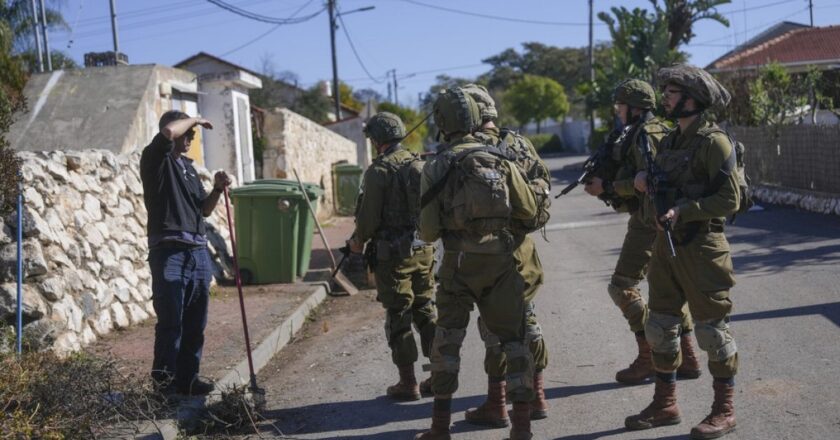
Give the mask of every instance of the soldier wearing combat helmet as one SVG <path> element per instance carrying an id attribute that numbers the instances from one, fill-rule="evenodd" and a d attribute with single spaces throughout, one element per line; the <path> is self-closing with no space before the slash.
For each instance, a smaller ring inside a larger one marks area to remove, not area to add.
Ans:
<path id="1" fill-rule="evenodd" d="M 630 213 L 628 226 L 616 266 L 607 290 L 612 300 L 621 311 L 635 335 L 639 354 L 628 368 L 618 371 L 615 377 L 618 382 L 629 384 L 641 383 L 654 376 L 650 347 L 645 337 L 644 327 L 648 314 L 648 309 L 639 287 L 646 273 L 656 233 L 655 227 L 645 221 L 639 204 L 646 196 L 637 193 L 633 185 L 635 174 L 645 169 L 645 162 L 639 146 L 640 136 L 646 136 L 651 152 L 655 152 L 661 140 L 671 130 L 651 113 L 656 106 L 656 95 L 651 85 L 642 80 L 632 79 L 621 82 L 616 88 L 614 94 L 615 111 L 623 127 L 622 133 L 611 147 L 611 151 L 600 175 L 592 178 L 584 187 L 586 192 L 605 201 L 616 210 Z M 690 336 L 693 326 L 689 315 L 684 313 L 680 339 L 683 361 L 676 373 L 681 378 L 697 378 L 701 374 Z"/>
<path id="2" fill-rule="evenodd" d="M 650 288 L 649 315 L 644 333 L 652 349 L 656 378 L 656 388 L 652 402 L 638 414 L 625 419 L 626 428 L 633 430 L 680 423 L 680 411 L 677 405 L 675 380 L 676 372 L 682 360 L 679 339 L 682 306 L 687 303 L 695 322 L 695 332 L 699 347 L 708 353 L 708 366 L 713 379 L 714 399 L 710 413 L 690 431 L 693 439 L 718 438 L 733 430 L 736 425 L 733 402 L 735 378 L 738 368 L 738 351 L 728 323 L 732 305 L 729 292 L 735 283 L 729 245 L 724 234 L 725 218 L 739 209 L 740 197 L 734 147 L 728 137 L 708 116 L 706 109 L 725 107 L 731 96 L 710 74 L 694 66 L 677 65 L 658 71 L 658 81 L 663 91 L 663 105 L 668 117 L 676 119 L 678 126 L 662 140 L 655 162 L 667 178 L 667 211 L 660 217 L 649 198 L 645 203 L 646 218 L 658 228 L 648 276 Z M 672 226 L 676 257 L 671 257 L 662 227 L 666 222 Z M 648 192 L 646 172 L 640 172 L 635 178 L 635 187 L 641 192 Z"/>
<path id="3" fill-rule="evenodd" d="M 514 230 L 518 245 L 514 253 L 517 268 L 526 284 L 524 293 L 527 306 L 526 327 L 526 337 L 535 362 L 534 386 L 535 398 L 531 402 L 531 420 L 546 418 L 548 407 L 545 397 L 543 372 L 548 362 L 548 353 L 542 332 L 536 316 L 534 299 L 539 288 L 543 283 L 543 271 L 534 240 L 527 234 L 542 226 L 548 221 L 547 211 L 550 204 L 550 173 L 528 139 L 511 130 L 497 127 L 495 123 L 498 117 L 495 102 L 483 85 L 467 84 L 461 88 L 476 101 L 483 123 L 474 135 L 485 144 L 507 148 L 513 156 L 514 162 L 525 176 L 537 195 L 538 207 L 543 203 L 545 214 L 541 219 L 539 215 L 534 219 L 540 224 L 522 225 Z M 486 349 L 484 366 L 488 377 L 488 393 L 486 401 L 478 407 L 467 411 L 465 417 L 467 422 L 479 425 L 501 427 L 508 426 L 509 421 L 506 406 L 504 373 L 506 365 L 505 358 L 499 338 L 488 330 L 482 319 L 477 324 Z"/>
<path id="4" fill-rule="evenodd" d="M 472 308 L 477 305 L 482 320 L 493 334 L 498 336 L 507 361 L 506 376 L 507 392 L 513 402 L 513 420 L 510 439 L 525 440 L 532 438 L 530 426 L 530 401 L 534 399 L 533 380 L 534 367 L 533 356 L 527 346 L 524 327 L 526 309 L 523 278 L 516 268 L 513 253 L 516 248 L 511 219 L 532 220 L 537 212 L 534 194 L 505 151 L 479 142 L 474 133 L 481 123 L 479 111 L 474 99 L 459 89 L 441 91 L 434 104 L 434 120 L 446 143 L 423 169 L 420 231 L 422 240 L 431 241 L 441 238 L 445 250 L 439 273 L 439 288 L 436 295 L 439 317 L 431 355 L 432 386 L 435 397 L 431 430 L 417 435 L 419 440 L 449 440 L 452 396 L 458 388 L 461 349 Z"/>
<path id="5" fill-rule="evenodd" d="M 387 388 L 387 395 L 397 400 L 418 400 L 421 396 L 421 391 L 430 392 L 431 385 L 428 379 L 418 385 L 413 365 L 419 357 L 412 329 L 413 323 L 420 336 L 422 354 L 428 358 L 436 326 L 436 311 L 432 301 L 433 289 L 432 269 L 434 256 L 432 246 L 416 238 L 419 212 L 419 185 L 423 162 L 415 155 L 404 149 L 399 142 L 406 136 L 405 126 L 398 116 L 387 112 L 380 112 L 370 118 L 363 130 L 379 154 L 365 173 L 362 192 L 357 207 L 355 232 L 347 244 L 352 252 L 361 253 L 366 242 L 369 264 L 374 268 L 378 300 L 386 310 L 385 331 L 393 362 L 398 368 L 399 382 Z"/>

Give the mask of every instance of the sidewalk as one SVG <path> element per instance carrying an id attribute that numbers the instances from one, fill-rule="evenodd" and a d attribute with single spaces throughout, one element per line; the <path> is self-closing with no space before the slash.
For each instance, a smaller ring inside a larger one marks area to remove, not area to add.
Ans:
<path id="1" fill-rule="evenodd" d="M 274 355 L 282 349 L 303 325 L 311 311 L 318 307 L 327 296 L 329 287 L 325 281 L 329 278 L 331 267 L 328 253 L 316 231 L 313 240 L 311 266 L 305 280 L 290 284 L 253 285 L 243 287 L 254 365 L 256 372 L 268 363 Z M 238 295 L 236 286 L 225 286 L 217 285 L 211 288 L 211 294 L 200 375 L 215 382 L 218 388 L 248 383 L 249 375 Z M 155 317 L 142 324 L 123 331 L 118 331 L 101 338 L 85 350 L 92 353 L 115 358 L 127 374 L 133 373 L 143 377 L 151 370 L 153 351 Z M 352 218 L 338 217 L 330 220 L 323 228 L 336 259 L 342 256 L 337 250 L 351 234 L 354 226 Z"/>

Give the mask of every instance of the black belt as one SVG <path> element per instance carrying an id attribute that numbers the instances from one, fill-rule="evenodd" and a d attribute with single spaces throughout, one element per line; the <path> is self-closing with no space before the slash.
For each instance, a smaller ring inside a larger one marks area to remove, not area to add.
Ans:
<path id="1" fill-rule="evenodd" d="M 174 240 L 164 240 L 155 245 L 150 248 L 153 249 L 168 249 L 191 250 L 195 250 L 199 249 L 206 248 L 206 245 Z"/>

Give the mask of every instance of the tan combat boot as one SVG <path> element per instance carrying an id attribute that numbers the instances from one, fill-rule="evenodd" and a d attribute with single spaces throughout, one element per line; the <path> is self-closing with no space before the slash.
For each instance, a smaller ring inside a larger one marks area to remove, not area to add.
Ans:
<path id="1" fill-rule="evenodd" d="M 657 378 L 655 382 L 655 390 L 653 401 L 643 410 L 639 414 L 625 418 L 625 427 L 630 430 L 639 430 L 648 429 L 659 426 L 679 424 L 681 422 L 680 413 L 677 403 L 676 394 L 676 384 L 666 382 L 661 379 Z"/>
<path id="2" fill-rule="evenodd" d="M 500 428 L 509 426 L 508 414 L 505 401 L 505 394 L 506 381 L 488 380 L 488 393 L 486 401 L 477 408 L 467 410 L 465 414 L 465 420 L 470 424 Z"/>
<path id="3" fill-rule="evenodd" d="M 534 380 L 535 399 L 530 402 L 531 414 L 531 420 L 539 420 L 547 418 L 547 414 L 548 406 L 545 397 L 543 371 L 535 371 Z"/>
<path id="4" fill-rule="evenodd" d="M 677 377 L 680 379 L 695 379 L 701 376 L 701 368 L 692 342 L 691 333 L 681 334 L 680 342 L 682 357 L 682 362 L 680 366 L 677 370 Z"/>
<path id="5" fill-rule="evenodd" d="M 644 335 L 636 335 L 636 340 L 638 347 L 638 353 L 637 357 L 629 367 L 616 373 L 616 381 L 626 384 L 639 384 L 654 376 L 654 370 L 651 355 L 651 349 Z"/>
<path id="6" fill-rule="evenodd" d="M 733 403 L 734 391 L 734 386 L 726 383 L 714 381 L 713 385 L 714 389 L 714 402 L 712 406 L 711 413 L 699 424 L 692 428 L 690 435 L 691 439 L 713 439 L 721 437 L 734 430 L 736 426 L 736 422 Z"/>
<path id="7" fill-rule="evenodd" d="M 387 388 L 386 392 L 389 397 L 397 400 L 406 401 L 419 400 L 421 396 L 417 381 L 415 376 L 413 363 L 404 365 L 398 366 L 399 376 L 400 378 L 398 383 Z"/>
<path id="8" fill-rule="evenodd" d="M 513 405 L 512 427 L 510 431 L 509 440 L 529 440 L 533 438 L 531 431 L 530 420 L 531 422 L 531 409 L 530 402 L 514 402 Z"/>
<path id="9" fill-rule="evenodd" d="M 450 440 L 451 406 L 451 398 L 443 399 L 434 398 L 433 406 L 432 425 L 430 430 L 416 435 L 414 440 Z"/>

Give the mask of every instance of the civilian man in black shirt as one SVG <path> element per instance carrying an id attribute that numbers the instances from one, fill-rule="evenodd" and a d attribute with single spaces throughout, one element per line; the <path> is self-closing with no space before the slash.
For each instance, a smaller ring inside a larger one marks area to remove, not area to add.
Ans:
<path id="1" fill-rule="evenodd" d="M 192 118 L 183 112 L 172 110 L 163 114 L 159 122 L 159 133 L 143 151 L 140 162 L 140 172 L 144 190 L 144 201 L 148 214 L 147 224 L 150 266 L 152 278 L 152 299 L 157 318 L 155 330 L 154 357 L 151 376 L 160 390 L 190 395 L 205 395 L 214 389 L 213 384 L 199 380 L 198 375 L 204 339 L 204 330 L 207 320 L 208 299 L 212 270 L 208 252 L 204 217 L 211 215 L 225 187 L 231 184 L 229 177 L 222 171 L 215 173 L 213 190 L 207 194 L 190 159 L 184 156 L 189 149 L 197 125 L 212 130 L 212 124 L 203 118 Z"/>

